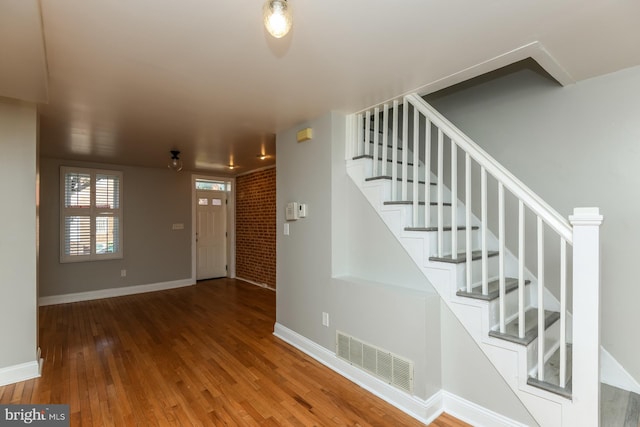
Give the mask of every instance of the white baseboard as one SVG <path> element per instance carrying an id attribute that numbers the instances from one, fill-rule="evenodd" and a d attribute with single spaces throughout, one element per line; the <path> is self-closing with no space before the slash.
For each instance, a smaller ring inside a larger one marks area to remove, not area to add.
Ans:
<path id="1" fill-rule="evenodd" d="M 499 414 L 458 396 L 443 390 L 442 392 L 443 398 L 443 411 L 461 420 L 478 427 L 527 427 L 526 425 Z"/>
<path id="2" fill-rule="evenodd" d="M 240 280 L 256 286 L 257 286 L 274 291 L 276 291 L 276 289 L 267 285 L 268 284 L 263 284 L 253 281 L 237 276 L 235 278 L 236 280 Z"/>
<path id="3" fill-rule="evenodd" d="M 601 360 L 601 382 L 625 390 L 640 394 L 640 384 L 618 363 L 616 359 L 601 346 L 601 350 L 600 354 Z"/>
<path id="4" fill-rule="evenodd" d="M 192 278 L 151 284 L 113 288 L 94 291 L 39 297 L 39 305 L 42 306 L 92 300 L 144 293 L 183 287 L 188 286 L 195 285 L 195 281 Z"/>
<path id="5" fill-rule="evenodd" d="M 408 394 L 380 380 L 353 366 L 349 363 L 339 358 L 332 352 L 312 341 L 276 322 L 274 329 L 274 335 L 295 347 L 351 381 L 418 420 L 428 425 L 442 413 L 442 400 L 439 392 L 427 400 L 423 400 Z"/>
<path id="6" fill-rule="evenodd" d="M 408 394 L 370 375 L 358 368 L 339 358 L 332 352 L 303 336 L 276 322 L 274 329 L 274 335 L 290 344 L 351 381 L 394 406 L 416 419 L 428 425 L 445 411 L 450 414 L 475 426 L 496 426 L 523 427 L 524 425 L 443 390 L 436 393 L 428 399 L 424 400 Z"/>
<path id="7" fill-rule="evenodd" d="M 4 386 L 10 384 L 35 378 L 40 377 L 42 360 L 38 358 L 37 360 L 11 366 L 4 368 L 0 368 L 0 386 Z"/>

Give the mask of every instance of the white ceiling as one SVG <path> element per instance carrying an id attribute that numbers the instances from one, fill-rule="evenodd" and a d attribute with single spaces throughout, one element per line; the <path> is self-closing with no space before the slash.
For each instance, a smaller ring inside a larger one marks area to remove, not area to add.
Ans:
<path id="1" fill-rule="evenodd" d="M 223 167 L 231 161 L 240 166 L 233 174 L 274 163 L 274 157 L 261 162 L 256 156 L 261 153 L 275 154 L 274 133 L 331 110 L 352 112 L 412 90 L 429 92 L 531 55 L 562 82 L 578 81 L 640 64 L 640 2 L 636 0 L 446 0 L 289 0 L 294 16 L 294 29 L 284 39 L 272 39 L 262 26 L 262 0 L 1 0 L 0 9 L 0 96 L 48 103 L 41 104 L 41 153 L 46 156 L 164 168 L 171 149 L 181 149 L 186 168 L 215 174 L 232 173 Z"/>

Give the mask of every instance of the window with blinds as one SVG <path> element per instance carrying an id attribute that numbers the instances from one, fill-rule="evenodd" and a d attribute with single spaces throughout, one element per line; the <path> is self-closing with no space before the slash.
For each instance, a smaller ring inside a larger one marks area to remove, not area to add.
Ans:
<path id="1" fill-rule="evenodd" d="M 60 262 L 90 261 L 106 259 L 122 258 L 122 215 L 121 210 L 122 172 L 68 167 L 61 167 L 61 241 Z"/>

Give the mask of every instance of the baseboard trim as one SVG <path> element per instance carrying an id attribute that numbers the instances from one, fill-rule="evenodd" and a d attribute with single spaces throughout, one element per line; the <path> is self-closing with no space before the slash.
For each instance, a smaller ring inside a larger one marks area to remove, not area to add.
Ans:
<path id="1" fill-rule="evenodd" d="M 428 425 L 444 412 L 445 412 L 475 426 L 526 427 L 526 425 L 497 413 L 444 390 L 439 391 L 426 400 L 409 395 L 353 366 L 347 362 L 340 359 L 332 352 L 303 336 L 276 322 L 274 326 L 274 335 L 298 349 L 339 374 L 416 419 Z"/>
<path id="2" fill-rule="evenodd" d="M 122 296 L 151 292 L 171 289 L 195 285 L 195 282 L 190 278 L 186 279 L 157 283 L 133 286 L 129 286 L 92 291 L 59 295 L 40 297 L 39 302 L 40 306 L 69 303 Z"/>
<path id="3" fill-rule="evenodd" d="M 443 390 L 442 392 L 443 398 L 443 411 L 461 420 L 478 427 L 486 426 L 497 427 L 527 427 L 526 425 L 499 414 L 456 395 Z"/>
<path id="4" fill-rule="evenodd" d="M 628 391 L 640 394 L 640 385 L 624 368 L 616 359 L 601 346 L 600 350 L 601 364 L 601 382 Z"/>
<path id="5" fill-rule="evenodd" d="M 423 400 L 405 393 L 388 384 L 383 382 L 346 362 L 339 358 L 332 352 L 303 336 L 276 322 L 274 329 L 274 335 L 298 349 L 339 374 L 418 420 L 428 425 L 442 413 L 442 399 L 440 391 L 426 400 Z"/>
<path id="6" fill-rule="evenodd" d="M 237 276 L 234 278 L 237 280 L 243 281 L 250 284 L 263 288 L 268 289 L 274 291 L 276 291 L 276 289 L 265 284 L 260 283 L 247 279 Z"/>
<path id="7" fill-rule="evenodd" d="M 41 373 L 41 366 L 42 360 L 38 358 L 37 360 L 32 361 L 11 366 L 3 368 L 0 368 L 0 386 L 3 386 L 35 378 L 40 377 Z"/>

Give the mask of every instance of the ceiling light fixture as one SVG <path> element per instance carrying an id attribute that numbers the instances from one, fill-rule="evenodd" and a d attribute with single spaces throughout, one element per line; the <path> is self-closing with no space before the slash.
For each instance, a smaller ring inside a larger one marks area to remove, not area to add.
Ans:
<path id="1" fill-rule="evenodd" d="M 228 167 L 228 169 L 232 170 L 238 167 L 236 166 L 238 165 L 230 164 L 226 167 Z"/>
<path id="2" fill-rule="evenodd" d="M 256 157 L 261 160 L 264 160 L 268 158 L 269 156 L 265 154 L 258 154 Z"/>
<path id="3" fill-rule="evenodd" d="M 292 26 L 292 14 L 287 0 L 266 0 L 263 7 L 264 24 L 268 32 L 275 38 L 282 38 L 288 33 Z"/>
<path id="4" fill-rule="evenodd" d="M 181 171 L 183 167 L 183 164 L 179 157 L 180 153 L 180 151 L 176 150 L 172 150 L 170 151 L 171 155 L 171 158 L 168 164 L 168 168 L 173 170 L 177 172 Z"/>

